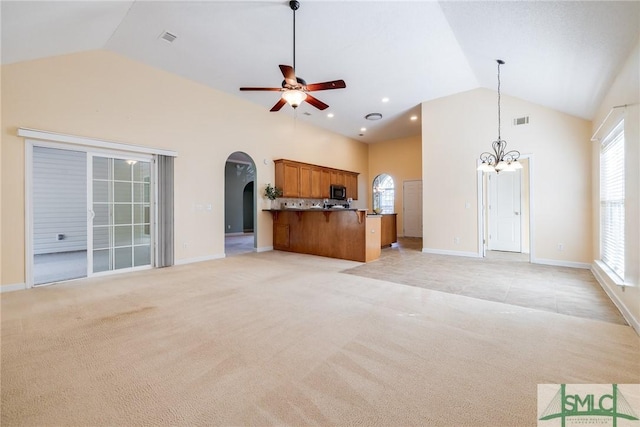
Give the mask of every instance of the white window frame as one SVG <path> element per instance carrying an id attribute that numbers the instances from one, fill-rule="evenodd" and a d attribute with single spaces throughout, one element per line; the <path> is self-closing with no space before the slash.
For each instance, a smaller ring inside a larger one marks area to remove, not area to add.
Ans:
<path id="1" fill-rule="evenodd" d="M 625 156 L 624 120 L 621 120 L 608 134 L 602 141 L 600 147 L 600 173 L 599 180 L 600 184 L 599 205 L 600 209 L 599 218 L 600 225 L 599 230 L 600 251 L 599 258 L 599 264 L 616 284 L 624 285 L 625 263 Z M 617 215 L 610 218 L 607 213 L 612 206 L 618 208 Z M 603 176 L 610 167 L 611 172 L 607 177 Z"/>
<path id="2" fill-rule="evenodd" d="M 395 182 L 392 176 L 386 173 L 382 173 L 375 177 L 373 181 L 373 208 L 380 208 L 382 213 L 395 213 Z M 390 182 L 392 186 L 381 186 L 386 181 Z M 388 203 L 390 199 L 391 203 Z"/>

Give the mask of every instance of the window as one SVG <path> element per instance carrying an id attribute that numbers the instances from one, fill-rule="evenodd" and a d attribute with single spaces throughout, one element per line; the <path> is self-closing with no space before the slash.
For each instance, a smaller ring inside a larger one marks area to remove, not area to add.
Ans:
<path id="1" fill-rule="evenodd" d="M 381 174 L 376 177 L 373 182 L 373 209 L 381 209 L 381 213 L 391 213 L 395 212 L 394 207 L 395 192 L 393 179 L 387 174 Z"/>
<path id="2" fill-rule="evenodd" d="M 600 252 L 601 261 L 615 273 L 620 279 L 624 281 L 624 264 L 625 258 L 624 254 L 625 220 L 625 174 L 624 165 L 625 161 L 624 148 L 624 121 L 621 121 L 602 142 L 600 160 Z"/>

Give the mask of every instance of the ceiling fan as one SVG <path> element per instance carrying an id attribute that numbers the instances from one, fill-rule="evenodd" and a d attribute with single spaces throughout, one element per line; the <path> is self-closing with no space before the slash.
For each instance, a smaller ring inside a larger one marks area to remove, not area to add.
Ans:
<path id="1" fill-rule="evenodd" d="M 293 67 L 288 65 L 278 65 L 284 77 L 280 88 L 250 87 L 241 87 L 240 91 L 278 91 L 283 93 L 278 101 L 271 109 L 272 112 L 278 111 L 287 103 L 295 109 L 304 101 L 321 110 L 328 108 L 328 105 L 308 93 L 314 91 L 346 88 L 345 80 L 338 80 L 319 83 L 307 84 L 305 80 L 295 75 L 295 11 L 301 6 L 298 0 L 290 0 L 289 5 L 293 12 Z"/>

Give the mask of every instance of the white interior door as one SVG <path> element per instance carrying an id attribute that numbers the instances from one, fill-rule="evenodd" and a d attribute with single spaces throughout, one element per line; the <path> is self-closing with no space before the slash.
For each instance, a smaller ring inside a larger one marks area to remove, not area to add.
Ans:
<path id="1" fill-rule="evenodd" d="M 521 170 L 513 172 L 505 172 L 498 174 L 491 174 L 488 176 L 489 184 L 489 204 L 488 209 L 489 213 L 488 218 L 489 225 L 488 250 L 494 250 L 514 252 L 521 252 Z"/>
<path id="2" fill-rule="evenodd" d="M 403 181 L 403 235 L 406 237 L 422 237 L 422 181 L 418 180 L 412 181 Z"/>

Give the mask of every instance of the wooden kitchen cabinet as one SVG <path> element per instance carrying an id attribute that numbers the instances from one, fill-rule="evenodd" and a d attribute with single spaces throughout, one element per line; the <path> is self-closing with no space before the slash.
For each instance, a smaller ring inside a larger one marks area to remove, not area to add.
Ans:
<path id="1" fill-rule="evenodd" d="M 345 174 L 345 178 L 346 194 L 347 198 L 351 198 L 354 200 L 358 200 L 358 178 L 357 174 L 348 173 Z"/>
<path id="2" fill-rule="evenodd" d="M 320 174 L 321 172 L 321 198 L 330 198 L 330 171 L 326 169 L 321 169 Z"/>
<path id="3" fill-rule="evenodd" d="M 321 169 L 310 165 L 302 164 L 298 167 L 299 173 L 299 180 L 297 196 L 283 196 L 286 197 L 290 197 L 311 198 L 318 199 L 323 197 L 321 174 Z M 293 194 L 295 190 L 287 188 L 288 191 L 283 194 Z M 290 180 L 288 185 L 295 185 L 294 180 Z M 291 174 L 295 173 L 292 169 Z M 328 183 L 327 185 L 327 193 L 328 191 Z"/>
<path id="4" fill-rule="evenodd" d="M 300 197 L 300 181 L 299 177 L 300 169 L 300 165 L 296 163 L 287 161 L 281 161 L 275 163 L 275 186 L 283 191 L 282 197 Z"/>
<path id="5" fill-rule="evenodd" d="M 331 176 L 330 180 L 331 180 L 330 184 L 333 185 L 338 185 L 345 186 L 345 176 L 344 172 L 337 170 L 332 170 L 331 172 Z"/>
<path id="6" fill-rule="evenodd" d="M 275 186 L 283 191 L 282 197 L 295 198 L 311 198 L 315 199 L 330 198 L 330 185 L 341 185 L 347 187 L 347 196 L 357 201 L 358 195 L 358 188 L 357 181 L 358 173 L 319 166 L 290 160 L 280 159 L 274 161 L 275 165 Z"/>
<path id="7" fill-rule="evenodd" d="M 309 198 L 313 196 L 311 196 L 312 190 L 312 181 L 311 183 L 312 167 L 305 165 L 299 165 L 299 197 L 304 198 Z"/>
<path id="8" fill-rule="evenodd" d="M 316 199 L 323 198 L 322 184 L 321 173 L 322 172 L 320 168 L 315 167 L 311 169 L 311 192 L 310 197 Z"/>
<path id="9" fill-rule="evenodd" d="M 390 214 L 382 214 L 381 219 L 381 247 L 385 247 L 392 246 L 393 243 L 397 242 L 397 213 L 392 213 Z"/>

